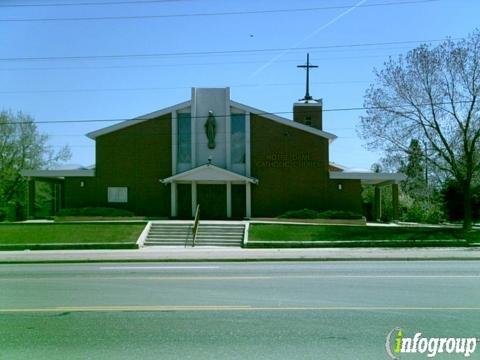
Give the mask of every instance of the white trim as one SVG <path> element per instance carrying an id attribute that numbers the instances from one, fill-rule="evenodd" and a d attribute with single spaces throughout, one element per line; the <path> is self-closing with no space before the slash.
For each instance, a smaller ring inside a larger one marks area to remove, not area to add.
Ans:
<path id="1" fill-rule="evenodd" d="M 172 175 L 176 174 L 177 172 L 177 159 L 178 143 L 177 145 L 178 137 L 178 129 L 177 112 L 173 110 L 171 120 L 171 134 L 172 138 L 171 142 L 172 146 L 171 150 L 172 154 Z"/>
<path id="2" fill-rule="evenodd" d="M 246 196 L 246 218 L 250 219 L 251 217 L 251 185 L 248 181 L 246 184 L 246 192 L 245 190 Z"/>
<path id="3" fill-rule="evenodd" d="M 101 129 L 86 134 L 87 137 L 94 139 L 100 136 L 131 126 L 165 115 L 184 108 L 190 106 L 190 101 L 186 101 L 151 113 L 150 113 L 139 116 Z"/>
<path id="4" fill-rule="evenodd" d="M 195 216 L 197 205 L 197 184 L 196 182 L 192 182 L 191 185 L 191 195 L 192 217 L 196 217 Z"/>
<path id="5" fill-rule="evenodd" d="M 149 233 L 152 226 L 152 221 L 149 221 L 146 225 L 144 229 L 140 235 L 136 243 L 138 247 L 139 248 L 145 247 L 144 246 L 144 244 L 147 238 Z"/>
<path id="6" fill-rule="evenodd" d="M 198 172 L 204 169 L 209 169 L 215 170 L 225 175 L 227 177 L 224 179 L 212 178 L 211 181 L 240 181 L 244 182 L 257 184 L 258 180 L 254 178 L 245 176 L 222 168 L 216 166 L 212 164 L 207 164 L 182 172 L 170 177 L 160 180 L 163 183 L 167 183 L 179 181 L 192 181 L 189 175 L 193 175 Z"/>
<path id="7" fill-rule="evenodd" d="M 225 90 L 226 96 L 225 111 L 224 109 L 225 119 L 225 125 L 226 147 L 225 146 L 226 153 L 226 168 L 229 170 L 233 169 L 232 168 L 231 163 L 232 165 L 231 154 L 231 120 L 230 97 L 230 89 L 228 86 Z"/>
<path id="8" fill-rule="evenodd" d="M 396 182 L 402 181 L 406 179 L 405 175 L 401 173 L 387 173 L 353 172 L 340 172 L 330 171 L 329 174 L 330 179 L 340 180 L 344 179 L 359 180 L 366 184 L 377 184 L 385 182 Z"/>
<path id="9" fill-rule="evenodd" d="M 250 134 L 250 112 L 246 112 L 245 115 L 245 172 L 246 176 L 250 177 L 251 175 L 251 155 Z"/>
<path id="10" fill-rule="evenodd" d="M 21 170 L 20 173 L 22 176 L 29 177 L 95 177 L 95 169 L 81 169 L 79 170 Z"/>
<path id="11" fill-rule="evenodd" d="M 226 185 L 226 202 L 227 218 L 231 218 L 232 216 L 232 191 L 231 182 L 227 182 Z"/>
<path id="12" fill-rule="evenodd" d="M 340 169 L 341 171 L 345 171 L 347 168 L 347 167 L 333 162 L 329 162 L 329 166 L 330 166 Z"/>
<path id="13" fill-rule="evenodd" d="M 171 215 L 172 217 L 176 217 L 177 215 L 177 184 L 175 183 L 171 183 Z"/>
<path id="14" fill-rule="evenodd" d="M 323 105 L 323 99 L 318 99 L 320 100 L 315 100 L 312 102 L 296 102 L 295 101 L 294 106 L 306 106 L 313 107 L 318 106 L 322 107 Z"/>
<path id="15" fill-rule="evenodd" d="M 320 136 L 326 138 L 331 142 L 337 138 L 337 136 L 333 134 L 299 123 L 293 121 L 270 113 L 265 112 L 259 109 L 254 108 L 231 100 L 231 106 L 238 108 L 246 112 L 250 112 L 256 114 L 260 116 L 294 128 L 305 131 L 312 134 Z"/>
<path id="16" fill-rule="evenodd" d="M 246 221 L 245 224 L 244 232 L 243 243 L 243 247 L 246 247 L 247 244 L 249 239 L 249 233 L 250 221 Z"/>
<path id="17" fill-rule="evenodd" d="M 191 104 L 192 102 L 191 120 L 191 168 L 195 168 L 196 166 L 196 136 L 197 138 L 196 129 L 197 109 L 196 88 L 192 88 L 192 95 Z"/>

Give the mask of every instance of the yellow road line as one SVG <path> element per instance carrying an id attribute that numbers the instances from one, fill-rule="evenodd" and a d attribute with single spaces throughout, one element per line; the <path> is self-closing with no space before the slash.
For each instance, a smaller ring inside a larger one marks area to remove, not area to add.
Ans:
<path id="1" fill-rule="evenodd" d="M 310 307 L 298 306 L 260 307 L 240 305 L 230 306 L 215 305 L 167 306 L 169 305 L 161 306 L 154 305 L 148 306 L 126 306 L 89 306 L 53 307 L 31 308 L 20 308 L 0 309 L 0 314 L 11 313 L 59 312 L 163 312 L 210 311 L 214 312 L 221 311 L 363 311 L 367 312 L 372 311 L 480 311 L 480 307 L 385 307 L 316 307 L 314 306 Z"/>

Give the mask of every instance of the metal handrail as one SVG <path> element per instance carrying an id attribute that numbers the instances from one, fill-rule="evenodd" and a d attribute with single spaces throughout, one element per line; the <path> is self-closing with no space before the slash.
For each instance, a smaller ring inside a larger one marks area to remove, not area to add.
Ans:
<path id="1" fill-rule="evenodd" d="M 197 236 L 199 224 L 200 208 L 200 204 L 198 204 L 196 210 L 195 214 L 194 223 L 192 227 L 192 247 L 195 247 L 196 236 Z"/>

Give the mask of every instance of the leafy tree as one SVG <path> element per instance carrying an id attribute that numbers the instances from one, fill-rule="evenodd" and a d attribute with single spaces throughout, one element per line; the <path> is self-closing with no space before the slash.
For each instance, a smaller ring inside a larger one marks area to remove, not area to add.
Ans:
<path id="1" fill-rule="evenodd" d="M 25 194 L 25 180 L 20 174 L 21 169 L 42 169 L 52 167 L 57 163 L 69 159 L 71 155 L 68 146 L 63 147 L 60 151 L 56 152 L 48 144 L 48 136 L 39 132 L 32 118 L 29 116 L 20 112 L 14 113 L 7 111 L 2 111 L 0 114 L 0 204 L 13 206 L 17 209 L 23 205 Z"/>
<path id="2" fill-rule="evenodd" d="M 407 161 L 402 170 L 407 177 L 404 183 L 404 188 L 407 193 L 415 199 L 424 198 L 428 194 L 425 176 L 425 154 L 421 147 L 420 142 L 416 139 L 412 139 L 410 143 L 407 155 Z"/>
<path id="3" fill-rule="evenodd" d="M 448 40 L 437 46 L 422 45 L 395 59 L 391 58 L 385 62 L 383 69 L 375 70 L 376 82 L 366 91 L 365 98 L 366 116 L 362 117 L 359 132 L 362 137 L 367 140 L 367 146 L 372 149 L 379 149 L 392 154 L 402 152 L 410 155 L 410 141 L 416 138 L 430 149 L 427 159 L 430 168 L 445 177 L 450 176 L 461 185 L 463 192 L 464 214 L 463 225 L 466 230 L 470 229 L 472 224 L 472 187 L 475 181 L 480 175 L 480 157 L 477 149 L 479 144 L 480 130 L 480 31 L 477 30 L 465 39 L 456 42 Z"/>

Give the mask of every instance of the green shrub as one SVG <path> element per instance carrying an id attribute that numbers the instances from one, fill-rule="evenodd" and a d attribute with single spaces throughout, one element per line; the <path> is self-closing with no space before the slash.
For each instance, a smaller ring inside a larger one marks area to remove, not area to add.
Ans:
<path id="1" fill-rule="evenodd" d="M 424 201 L 415 201 L 407 210 L 403 215 L 402 218 L 403 221 L 423 223 L 427 223 L 436 224 L 441 223 L 444 219 L 444 215 L 442 211 L 438 205 Z"/>
<path id="2" fill-rule="evenodd" d="M 349 211 L 333 210 L 330 210 L 319 213 L 319 218 L 324 219 L 345 219 L 349 220 L 354 219 L 361 219 L 364 217 L 360 214 L 359 214 Z"/>
<path id="3" fill-rule="evenodd" d="M 305 219 L 314 219 L 318 218 L 319 212 L 309 209 L 304 209 L 300 210 L 296 210 L 288 211 L 283 214 L 278 217 L 280 218 L 284 218 Z"/>
<path id="4" fill-rule="evenodd" d="M 85 208 L 69 208 L 61 209 L 57 214 L 57 216 L 93 216 L 114 217 L 130 217 L 135 216 L 133 212 L 123 209 L 112 208 L 102 207 L 87 207 Z"/>
<path id="5" fill-rule="evenodd" d="M 332 210 L 321 212 L 309 209 L 298 210 L 288 211 L 278 217 L 281 218 L 306 219 L 362 219 L 363 217 L 362 215 L 348 211 Z"/>

